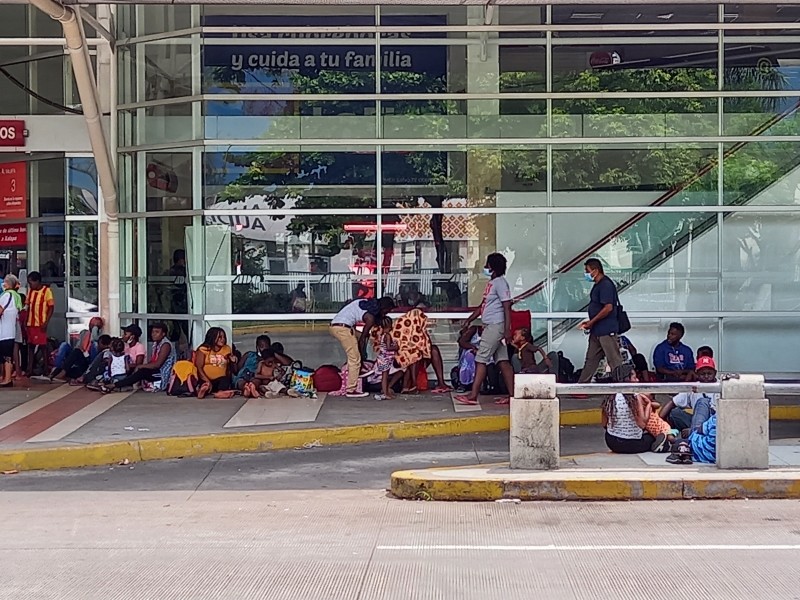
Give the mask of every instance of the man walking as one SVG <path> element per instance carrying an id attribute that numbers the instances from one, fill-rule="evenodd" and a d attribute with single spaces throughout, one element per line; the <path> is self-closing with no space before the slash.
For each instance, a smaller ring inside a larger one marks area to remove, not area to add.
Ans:
<path id="1" fill-rule="evenodd" d="M 618 313 L 618 299 L 616 287 L 613 281 L 604 274 L 602 263 L 597 258 L 591 258 L 585 262 L 585 279 L 594 283 L 590 293 L 590 302 L 588 308 L 589 320 L 580 324 L 579 328 L 590 333 L 585 363 L 581 372 L 579 383 L 585 383 L 590 382 L 598 368 L 601 358 L 605 357 L 611 370 L 623 364 L 617 338 L 619 332 Z"/>

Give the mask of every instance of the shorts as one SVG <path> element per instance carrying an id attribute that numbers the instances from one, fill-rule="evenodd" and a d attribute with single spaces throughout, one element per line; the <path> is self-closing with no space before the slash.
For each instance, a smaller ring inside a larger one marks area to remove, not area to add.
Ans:
<path id="1" fill-rule="evenodd" d="M 12 362 L 13 360 L 15 340 L 13 339 L 7 339 L 5 340 L 0 340 L 0 363 Z"/>
<path id="2" fill-rule="evenodd" d="M 27 340 L 28 345 L 35 346 L 43 346 L 47 344 L 47 333 L 39 327 L 30 327 L 27 330 L 26 342 Z"/>
<path id="3" fill-rule="evenodd" d="M 509 361 L 509 355 L 507 345 L 504 343 L 505 331 L 504 323 L 484 325 L 478 350 L 475 359 L 475 363 L 488 364 L 492 362 L 499 363 L 503 361 Z"/>

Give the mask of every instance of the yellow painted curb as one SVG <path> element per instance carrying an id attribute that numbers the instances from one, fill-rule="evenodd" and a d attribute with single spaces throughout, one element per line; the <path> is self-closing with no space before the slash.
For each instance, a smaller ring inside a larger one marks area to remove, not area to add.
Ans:
<path id="1" fill-rule="evenodd" d="M 632 477 L 610 477 L 594 479 L 586 476 L 588 469 L 572 478 L 543 478 L 536 480 L 515 480 L 506 474 L 503 478 L 473 480 L 450 476 L 443 478 L 426 474 L 426 470 L 395 472 L 391 478 L 391 491 L 396 498 L 413 500 L 458 501 L 494 501 L 502 499 L 536 500 L 545 501 L 584 500 L 596 501 L 625 500 L 734 499 L 739 498 L 766 499 L 800 499 L 800 470 L 770 471 L 771 477 L 757 477 L 747 472 L 732 473 L 721 478 L 708 476 L 701 473 L 676 476 L 674 472 L 665 474 L 661 479 L 637 480 Z"/>

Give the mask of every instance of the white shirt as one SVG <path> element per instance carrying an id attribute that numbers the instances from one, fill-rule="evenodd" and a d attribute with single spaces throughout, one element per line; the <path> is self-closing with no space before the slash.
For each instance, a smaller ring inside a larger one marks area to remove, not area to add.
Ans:
<path id="1" fill-rule="evenodd" d="M 109 366 L 109 376 L 113 377 L 126 375 L 127 369 L 128 360 L 127 356 L 123 354 L 122 356 L 111 355 L 111 362 Z"/>
<path id="2" fill-rule="evenodd" d="M 334 324 L 339 324 L 353 327 L 362 320 L 364 315 L 367 311 L 360 307 L 361 300 L 354 300 L 341 309 L 333 319 L 331 323 Z"/>
<path id="3" fill-rule="evenodd" d="M 615 403 L 614 418 L 610 420 L 606 430 L 612 436 L 623 439 L 642 439 L 643 431 L 636 423 L 633 414 L 624 395 L 618 392 L 615 397 Z"/>
<path id="4" fill-rule="evenodd" d="M 15 340 L 18 326 L 18 312 L 13 295 L 9 291 L 4 291 L 0 296 L 0 306 L 4 310 L 0 318 L 0 341 L 7 340 Z"/>
<path id="5" fill-rule="evenodd" d="M 673 402 L 675 406 L 684 409 L 691 408 L 693 411 L 698 400 L 704 397 L 710 399 L 711 408 L 716 412 L 717 401 L 719 397 L 719 394 L 700 393 L 692 393 L 687 392 L 681 393 L 673 397 Z"/>

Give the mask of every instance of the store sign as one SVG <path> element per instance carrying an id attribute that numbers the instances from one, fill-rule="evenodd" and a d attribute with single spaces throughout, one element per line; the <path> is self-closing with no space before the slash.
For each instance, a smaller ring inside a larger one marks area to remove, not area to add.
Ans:
<path id="1" fill-rule="evenodd" d="M 25 122 L 21 120 L 0 120 L 0 147 L 16 147 L 25 145 Z"/>
<path id="2" fill-rule="evenodd" d="M 0 225 L 0 248 L 7 250 L 25 250 L 27 246 L 27 227 L 23 224 L 15 224 L 11 225 Z"/>
<path id="3" fill-rule="evenodd" d="M 0 164 L 0 219 L 22 219 L 26 218 L 27 198 L 27 178 L 26 163 L 21 162 Z"/>

